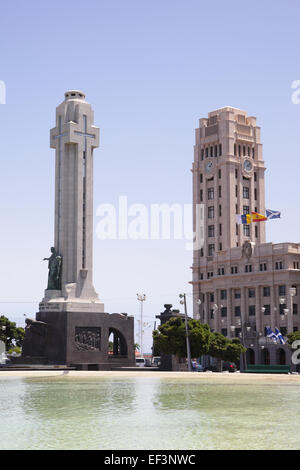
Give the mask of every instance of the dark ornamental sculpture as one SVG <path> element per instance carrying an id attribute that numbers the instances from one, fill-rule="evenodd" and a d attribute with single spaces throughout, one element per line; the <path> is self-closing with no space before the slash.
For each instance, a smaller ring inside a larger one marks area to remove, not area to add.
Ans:
<path id="1" fill-rule="evenodd" d="M 48 261 L 48 267 L 49 271 L 48 278 L 48 283 L 47 290 L 61 290 L 61 277 L 62 261 L 62 257 L 58 255 L 55 248 L 51 246 L 51 257 L 42 259 Z"/>

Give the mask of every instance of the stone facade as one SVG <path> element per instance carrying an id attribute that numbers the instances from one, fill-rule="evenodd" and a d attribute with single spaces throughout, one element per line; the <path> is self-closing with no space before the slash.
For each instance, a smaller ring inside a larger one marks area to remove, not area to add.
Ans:
<path id="1" fill-rule="evenodd" d="M 208 118 L 200 119 L 200 126 L 196 131 L 195 156 L 193 166 L 193 202 L 195 215 L 197 203 L 204 206 L 204 246 L 199 250 L 194 250 L 193 269 L 194 316 L 209 324 L 212 330 L 221 332 L 228 337 L 242 336 L 243 342 L 252 350 L 247 353 L 255 363 L 260 363 L 268 353 L 262 351 L 271 350 L 269 361 L 279 360 L 274 349 L 283 349 L 287 362 L 291 356 L 286 346 L 270 345 L 265 336 L 265 327 L 278 328 L 284 334 L 298 330 L 300 326 L 300 243 L 286 243 L 274 244 L 265 242 L 265 222 L 252 223 L 248 225 L 237 225 L 235 215 L 255 212 L 265 215 L 264 164 L 260 139 L 260 129 L 256 124 L 256 118 L 248 116 L 246 112 L 230 107 L 225 107 L 209 113 Z M 271 225 L 277 221 L 267 221 Z"/>

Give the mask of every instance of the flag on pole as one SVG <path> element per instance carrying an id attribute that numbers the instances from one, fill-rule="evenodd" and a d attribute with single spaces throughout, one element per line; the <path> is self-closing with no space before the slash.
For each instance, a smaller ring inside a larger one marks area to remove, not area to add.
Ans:
<path id="1" fill-rule="evenodd" d="M 263 215 L 256 212 L 251 212 L 252 217 L 252 221 L 255 222 L 259 222 L 263 221 L 268 220 L 266 216 Z"/>
<path id="2" fill-rule="evenodd" d="M 244 214 L 240 215 L 236 215 L 236 223 L 239 224 L 250 224 L 252 220 L 252 216 L 249 214 Z"/>
<path id="3" fill-rule="evenodd" d="M 271 339 L 273 339 L 271 340 L 276 344 L 278 339 L 276 334 L 272 331 L 270 327 L 267 327 L 266 330 L 266 336 Z"/>
<path id="4" fill-rule="evenodd" d="M 280 344 L 283 344 L 284 346 L 285 342 L 284 338 L 282 334 L 278 329 L 279 328 L 275 328 L 275 334 L 278 341 L 279 339 Z"/>
<path id="5" fill-rule="evenodd" d="M 281 212 L 279 211 L 277 211 L 266 209 L 266 218 L 270 220 L 273 219 L 282 217 L 281 216 Z"/>

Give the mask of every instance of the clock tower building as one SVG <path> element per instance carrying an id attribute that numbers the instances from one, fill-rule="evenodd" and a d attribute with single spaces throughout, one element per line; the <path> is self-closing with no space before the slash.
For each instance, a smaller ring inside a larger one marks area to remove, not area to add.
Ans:
<path id="1" fill-rule="evenodd" d="M 197 216 L 200 212 L 204 230 L 203 245 L 194 249 L 193 258 L 193 280 L 194 316 L 210 326 L 211 330 L 220 332 L 228 337 L 240 337 L 248 350 L 248 363 L 281 363 L 290 360 L 290 352 L 286 346 L 269 345 L 266 336 L 267 327 L 279 329 L 283 335 L 299 330 L 300 254 L 300 243 L 266 243 L 265 230 L 265 221 L 243 224 L 237 223 L 237 215 L 248 214 L 256 212 L 265 216 L 265 187 L 264 178 L 265 168 L 260 137 L 260 128 L 256 122 L 256 118 L 239 109 L 231 107 L 224 107 L 209 113 L 207 118 L 200 119 L 194 148 L 193 185 L 194 233 L 198 225 Z"/>

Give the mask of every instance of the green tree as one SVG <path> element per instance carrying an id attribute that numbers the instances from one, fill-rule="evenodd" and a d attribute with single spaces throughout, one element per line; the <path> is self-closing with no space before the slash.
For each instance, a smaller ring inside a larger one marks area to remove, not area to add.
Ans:
<path id="1" fill-rule="evenodd" d="M 166 354 L 173 354 L 183 358 L 187 356 L 186 343 L 186 334 L 185 321 L 180 317 L 174 317 L 167 322 L 160 326 L 159 326 L 157 330 L 153 331 L 154 349 Z M 208 326 L 202 324 L 198 321 L 190 318 L 188 321 L 190 343 L 191 353 L 192 357 L 197 357 L 208 353 L 211 333 Z"/>
<path id="2" fill-rule="evenodd" d="M 246 350 L 238 338 L 230 339 L 218 332 L 212 333 L 207 324 L 203 324 L 199 321 L 190 318 L 188 321 L 191 355 L 193 357 L 199 357 L 202 355 L 209 355 L 217 359 L 219 364 L 219 370 L 221 370 L 221 360 L 238 363 L 240 359 L 240 355 L 246 352 Z M 160 326 L 153 332 L 154 350 L 167 354 L 173 354 L 183 358 L 187 356 L 186 341 L 186 334 L 185 321 L 180 317 L 174 317 L 167 322 Z"/>
<path id="3" fill-rule="evenodd" d="M 220 333 L 216 332 L 212 334 L 212 339 L 210 344 L 209 355 L 217 359 L 218 361 L 218 370 L 221 370 L 222 361 L 227 361 L 237 363 L 239 362 L 241 354 L 246 353 L 246 348 L 243 346 L 238 338 L 230 339 Z"/>
<path id="4" fill-rule="evenodd" d="M 6 317 L 2 315 L 0 318 L 0 340 L 4 342 L 6 346 L 6 350 L 12 349 L 16 346 L 21 347 L 24 339 L 25 333 L 24 328 L 16 326 L 16 323 L 12 322 Z"/>
<path id="5" fill-rule="evenodd" d="M 289 333 L 287 336 L 287 343 L 290 349 L 292 349 L 292 344 L 293 346 L 294 341 L 300 340 L 300 331 L 294 331 L 296 332 Z"/>

